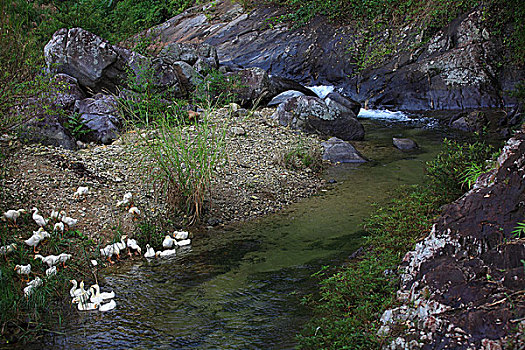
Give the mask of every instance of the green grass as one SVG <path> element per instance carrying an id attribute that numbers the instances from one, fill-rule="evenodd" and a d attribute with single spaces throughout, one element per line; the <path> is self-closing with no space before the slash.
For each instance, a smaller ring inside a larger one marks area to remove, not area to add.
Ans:
<path id="1" fill-rule="evenodd" d="M 395 305 L 395 294 L 399 284 L 398 266 L 406 252 L 413 248 L 414 244 L 429 233 L 433 221 L 439 214 L 441 206 L 456 199 L 461 194 L 462 180 L 461 175 L 467 167 L 474 165 L 485 166 L 484 154 L 490 157 L 492 149 L 480 141 L 469 144 L 460 144 L 454 141 L 445 140 L 443 151 L 431 162 L 427 164 L 426 182 L 422 185 L 406 186 L 397 190 L 394 197 L 388 205 L 376 208 L 375 213 L 365 222 L 365 228 L 368 235 L 365 239 L 365 250 L 363 254 L 335 271 L 326 267 L 315 275 L 321 280 L 319 294 L 310 296 L 305 301 L 315 310 L 315 316 L 298 337 L 301 349 L 379 349 L 387 341 L 377 336 L 380 316 L 387 309 Z"/>

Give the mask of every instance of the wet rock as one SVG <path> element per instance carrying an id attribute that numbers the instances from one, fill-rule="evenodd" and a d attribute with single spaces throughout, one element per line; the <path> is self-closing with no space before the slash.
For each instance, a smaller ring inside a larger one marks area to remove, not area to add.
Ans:
<path id="1" fill-rule="evenodd" d="M 393 145 L 397 148 L 404 151 L 413 150 L 418 148 L 418 146 L 416 142 L 408 138 L 393 138 Z"/>
<path id="2" fill-rule="evenodd" d="M 319 84 L 336 86 L 343 89 L 343 93 L 361 102 L 367 101 L 369 107 L 382 107 L 395 110 L 458 109 L 489 107 L 499 107 L 502 103 L 514 104 L 517 100 L 504 91 L 510 91 L 525 75 L 523 69 L 515 65 L 497 67 L 498 57 L 503 50 L 500 43 L 490 36 L 480 8 L 460 16 L 430 38 L 429 43 L 423 43 L 420 27 L 405 28 L 402 33 L 402 39 L 398 37 L 400 54 L 395 55 L 373 69 L 368 69 L 355 74 L 352 55 L 347 48 L 357 42 L 355 27 L 332 24 L 320 17 L 300 28 L 292 28 L 285 23 L 268 27 L 267 18 L 277 18 L 284 13 L 280 7 L 257 7 L 251 11 L 231 11 L 238 5 L 228 1 L 216 1 L 212 20 L 201 13 L 186 12 L 152 29 L 148 32 L 163 43 L 186 42 L 197 44 L 204 42 L 216 46 L 223 64 L 246 67 L 259 67 L 274 75 L 289 78 L 307 85 Z"/>
<path id="3" fill-rule="evenodd" d="M 366 162 L 366 159 L 349 143 L 335 137 L 333 137 L 328 140 L 322 143 L 324 150 L 322 157 L 323 160 L 328 161 L 332 163 L 362 163 Z"/>
<path id="4" fill-rule="evenodd" d="M 300 96 L 288 99 L 278 107 L 274 115 L 279 121 L 280 125 L 288 126 L 294 129 L 299 129 L 313 133 L 319 133 L 326 136 L 334 136 L 345 141 L 354 140 L 360 140 L 364 138 L 364 129 L 360 122 L 350 114 L 340 114 L 330 109 L 321 98 L 306 96 Z"/>
<path id="5" fill-rule="evenodd" d="M 467 132 L 471 132 L 480 131 L 488 125 L 488 121 L 483 111 L 473 111 L 471 112 L 464 112 L 457 115 L 452 118 L 450 124 L 451 127 L 457 129 Z"/>
<path id="6" fill-rule="evenodd" d="M 268 102 L 267 106 L 276 106 L 280 104 L 293 97 L 304 96 L 304 93 L 294 90 L 290 90 L 283 92 L 274 97 L 270 102 Z"/>
<path id="7" fill-rule="evenodd" d="M 355 117 L 358 115 L 361 108 L 361 104 L 360 103 L 340 94 L 339 92 L 333 91 L 328 94 L 325 98 L 325 102 L 330 109 L 336 111 L 340 114 L 348 114 L 352 113 Z"/>

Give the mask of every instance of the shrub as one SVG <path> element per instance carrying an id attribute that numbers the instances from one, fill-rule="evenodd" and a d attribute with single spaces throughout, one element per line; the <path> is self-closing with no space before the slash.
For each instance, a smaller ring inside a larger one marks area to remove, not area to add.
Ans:
<path id="1" fill-rule="evenodd" d="M 278 164 L 286 168 L 293 170 L 309 168 L 316 172 L 322 171 L 322 154 L 319 148 L 309 148 L 305 146 L 303 140 L 299 138 L 299 141 L 293 145 L 285 149 L 278 152 L 276 159 Z"/>

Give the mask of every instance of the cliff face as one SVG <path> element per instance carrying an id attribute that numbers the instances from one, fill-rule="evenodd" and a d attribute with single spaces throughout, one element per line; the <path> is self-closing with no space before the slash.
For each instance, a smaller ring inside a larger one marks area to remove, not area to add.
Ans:
<path id="1" fill-rule="evenodd" d="M 516 103 L 505 93 L 524 77 L 523 71 L 515 67 L 498 67 L 498 61 L 503 49 L 487 28 L 478 9 L 459 17 L 424 44 L 417 28 L 406 27 L 398 39 L 399 54 L 395 54 L 378 68 L 366 70 L 356 74 L 354 57 L 350 51 L 356 48 L 357 34 L 352 26 L 335 26 L 320 18 L 301 28 L 290 29 L 290 25 L 268 21 L 283 14 L 282 9 L 267 7 L 259 7 L 251 11 L 246 11 L 238 4 L 234 4 L 227 0 L 219 0 L 212 6 L 194 8 L 148 31 L 162 45 L 173 42 L 205 42 L 217 47 L 221 63 L 246 67 L 260 67 L 275 75 L 293 79 L 308 85 L 327 84 L 342 88 L 344 93 L 364 104 L 404 110 L 455 109 L 490 107 L 499 107 Z"/>
<path id="2" fill-rule="evenodd" d="M 395 339 L 385 349 L 482 349 L 525 348 L 525 234 L 521 234 L 521 238 L 512 233 L 518 222 L 524 222 L 525 215 L 525 134 L 521 133 L 508 141 L 498 160 L 496 169 L 480 177 L 472 190 L 453 203 L 447 206 L 428 237 L 416 245 L 414 250 L 406 254 L 402 267 L 401 287 L 397 294 L 402 306 L 386 311 L 381 318 L 383 325 L 379 331 L 381 335 L 391 335 Z"/>

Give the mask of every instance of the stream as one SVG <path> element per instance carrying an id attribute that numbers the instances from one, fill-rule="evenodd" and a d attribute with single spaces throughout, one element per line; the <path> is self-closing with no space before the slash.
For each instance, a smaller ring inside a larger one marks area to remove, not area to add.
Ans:
<path id="1" fill-rule="evenodd" d="M 363 121 L 366 131 L 366 141 L 353 143 L 371 161 L 367 164 L 334 166 L 325 171 L 324 178 L 336 180 L 317 195 L 301 201 L 281 212 L 249 223 L 210 230 L 198 235 L 191 247 L 171 260 L 130 261 L 104 271 L 103 291 L 115 290 L 117 308 L 107 313 L 93 312 L 73 313 L 74 317 L 66 319 L 60 327 L 46 337 L 41 345 L 45 348 L 67 349 L 292 349 L 296 344 L 295 336 L 310 318 L 311 310 L 301 303 L 301 298 L 317 289 L 317 280 L 310 276 L 324 265 L 339 265 L 360 246 L 363 240 L 363 221 L 373 210 L 372 203 L 385 203 L 395 188 L 402 184 L 413 184 L 422 182 L 424 163 L 433 158 L 439 150 L 446 131 L 428 125 L 427 120 L 414 123 L 394 117 L 387 121 L 378 119 L 373 115 Z M 410 137 L 418 143 L 421 150 L 414 153 L 403 153 L 392 146 L 392 136 Z"/>

